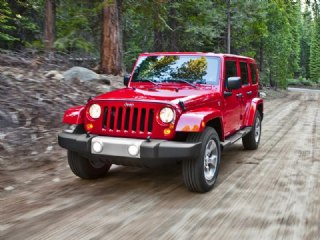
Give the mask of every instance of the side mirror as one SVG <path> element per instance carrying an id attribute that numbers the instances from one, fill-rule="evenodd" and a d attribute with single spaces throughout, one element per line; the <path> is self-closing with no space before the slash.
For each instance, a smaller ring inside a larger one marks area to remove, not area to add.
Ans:
<path id="1" fill-rule="evenodd" d="M 236 90 L 241 88 L 241 78 L 239 77 L 229 77 L 227 81 L 227 86 L 229 90 Z"/>
<path id="2" fill-rule="evenodd" d="M 131 75 L 129 74 L 125 74 L 124 77 L 123 84 L 126 86 L 128 86 L 129 81 L 131 77 Z"/>

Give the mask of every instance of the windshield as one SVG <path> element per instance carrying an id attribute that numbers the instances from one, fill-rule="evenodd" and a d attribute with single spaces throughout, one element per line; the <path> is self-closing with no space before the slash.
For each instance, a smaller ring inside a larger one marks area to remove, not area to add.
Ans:
<path id="1" fill-rule="evenodd" d="M 170 55 L 168 56 L 150 56 L 140 57 L 134 71 L 132 82 L 137 82 L 141 81 L 150 82 L 156 84 L 166 82 L 178 82 L 192 84 L 204 84 L 219 85 L 219 58 L 215 57 L 195 56 L 176 56 Z"/>

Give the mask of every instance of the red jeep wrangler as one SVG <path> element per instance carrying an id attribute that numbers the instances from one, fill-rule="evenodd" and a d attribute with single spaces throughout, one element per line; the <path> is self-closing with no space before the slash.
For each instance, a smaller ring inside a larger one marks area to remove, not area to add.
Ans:
<path id="1" fill-rule="evenodd" d="M 244 148 L 249 150 L 258 149 L 261 133 L 261 123 L 263 116 L 263 100 L 259 98 L 258 87 L 258 74 L 255 61 L 251 58 L 224 54 L 202 53 L 148 53 L 140 55 L 130 76 L 124 76 L 124 82 L 125 88 L 106 93 L 89 100 L 85 106 L 74 107 L 67 110 L 62 121 L 70 127 L 58 135 L 58 140 L 61 147 L 68 149 L 68 162 L 73 173 L 81 178 L 92 179 L 100 177 L 106 174 L 112 164 L 142 166 L 151 167 L 171 163 L 181 162 L 184 181 L 189 190 L 197 192 L 206 192 L 213 188 L 216 181 L 219 169 L 222 148 L 242 138 Z"/>

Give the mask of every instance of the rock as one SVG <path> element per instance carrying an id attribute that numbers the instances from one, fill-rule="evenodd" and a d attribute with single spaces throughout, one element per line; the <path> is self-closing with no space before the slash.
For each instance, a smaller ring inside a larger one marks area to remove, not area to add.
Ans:
<path id="1" fill-rule="evenodd" d="M 53 146 L 48 146 L 46 150 L 46 152 L 52 151 L 53 150 Z"/>
<path id="2" fill-rule="evenodd" d="M 63 73 L 63 76 L 66 81 L 72 81 L 76 79 L 77 79 L 81 82 L 96 80 L 100 80 L 100 76 L 96 73 L 88 69 L 81 67 L 72 67 L 72 68 Z"/>
<path id="3" fill-rule="evenodd" d="M 20 81 L 24 78 L 24 75 L 22 74 L 18 74 L 14 76 L 16 77 L 15 78 Z"/>
<path id="4" fill-rule="evenodd" d="M 14 190 L 14 187 L 12 186 L 7 186 L 9 187 L 5 187 L 4 190 L 6 191 L 10 191 Z"/>
<path id="5" fill-rule="evenodd" d="M 44 75 L 45 77 L 57 80 L 61 80 L 65 77 L 58 71 L 56 70 L 52 70 L 48 72 Z"/>
<path id="6" fill-rule="evenodd" d="M 56 183 L 57 183 L 61 181 L 60 178 L 54 178 L 52 181 Z"/>
<path id="7" fill-rule="evenodd" d="M 2 129 L 3 127 L 3 129 L 7 127 L 12 126 L 13 121 L 12 120 L 9 113 L 4 111 L 0 110 L 0 129 Z"/>
<path id="8" fill-rule="evenodd" d="M 258 92 L 260 93 L 260 97 L 262 98 L 266 98 L 267 94 L 266 93 L 261 91 L 262 92 Z"/>

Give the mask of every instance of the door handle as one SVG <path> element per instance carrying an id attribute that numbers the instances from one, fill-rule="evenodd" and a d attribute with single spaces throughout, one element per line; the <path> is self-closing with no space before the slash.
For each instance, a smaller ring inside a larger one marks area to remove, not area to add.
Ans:
<path id="1" fill-rule="evenodd" d="M 242 97 L 242 93 L 238 93 L 237 95 L 236 93 L 236 97 Z"/>
<path id="2" fill-rule="evenodd" d="M 247 93 L 248 95 L 252 95 L 252 91 L 248 91 Z"/>

